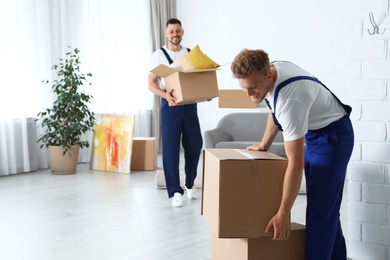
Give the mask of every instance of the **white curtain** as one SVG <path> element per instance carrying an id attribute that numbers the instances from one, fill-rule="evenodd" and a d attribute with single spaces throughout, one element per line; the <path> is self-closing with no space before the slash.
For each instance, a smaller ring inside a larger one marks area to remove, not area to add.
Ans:
<path id="1" fill-rule="evenodd" d="M 44 79 L 52 80 L 53 75 L 51 68 L 53 64 L 58 64 L 59 59 L 63 57 L 69 46 L 81 50 L 82 73 L 93 73 L 92 86 L 84 89 L 94 96 L 91 107 L 95 113 L 127 114 L 136 114 L 135 136 L 150 136 L 151 130 L 148 114 L 152 108 L 153 95 L 149 92 L 147 86 L 148 60 L 152 51 L 150 36 L 150 10 L 148 1 L 141 0 L 0 0 L 0 71 L 1 85 L 0 106 L 0 175 L 5 175 L 31 171 L 49 167 L 47 149 L 40 149 L 36 142 L 41 130 L 34 127 L 34 119 L 38 112 L 51 105 L 54 97 L 50 91 L 50 85 L 41 84 Z M 84 148 L 80 153 L 79 162 L 89 162 L 90 150 Z M 85 137 L 91 140 L 93 136 L 89 132 Z"/>
<path id="2" fill-rule="evenodd" d="M 165 44 L 166 38 L 164 33 L 166 26 L 166 22 L 169 18 L 173 18 L 174 10 L 175 8 L 172 0 L 150 0 L 151 18 L 150 16 L 151 22 L 152 39 L 151 37 L 152 47 L 153 51 L 154 51 L 160 48 Z M 158 96 L 154 96 L 153 102 L 152 119 L 152 133 L 156 138 L 159 145 L 159 152 L 161 152 L 162 148 L 161 134 L 160 125 L 160 102 L 161 98 Z"/>
<path id="3" fill-rule="evenodd" d="M 152 94 L 148 92 L 147 83 L 148 65 L 151 52 L 150 27 L 150 14 L 148 1 L 142 0 L 134 0 L 130 1 L 126 0 L 84 0 L 83 3 L 83 11 L 82 42 L 83 55 L 87 57 L 84 61 L 93 75 L 92 81 L 95 94 L 92 106 L 97 113 L 130 113 L 137 112 L 141 110 L 151 109 L 151 101 Z"/>

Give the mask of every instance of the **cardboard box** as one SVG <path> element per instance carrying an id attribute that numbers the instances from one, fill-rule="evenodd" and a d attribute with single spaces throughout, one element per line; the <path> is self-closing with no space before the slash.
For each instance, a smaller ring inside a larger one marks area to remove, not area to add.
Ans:
<path id="1" fill-rule="evenodd" d="M 306 233 L 305 226 L 297 223 L 291 223 L 291 236 L 288 240 L 278 241 L 273 240 L 270 238 L 247 238 L 227 239 L 219 238 L 214 234 L 212 234 L 212 260 L 270 260 L 268 259 L 277 260 L 301 260 L 305 259 L 305 241 Z"/>
<path id="2" fill-rule="evenodd" d="M 148 171 L 155 170 L 157 166 L 157 146 L 155 137 L 134 137 L 133 140 L 132 152 L 131 161 L 131 170 Z"/>
<path id="3" fill-rule="evenodd" d="M 176 102 L 181 105 L 200 102 L 212 99 L 213 98 L 218 97 L 218 87 L 216 73 L 216 69 L 207 69 L 191 71 L 179 71 L 162 64 L 150 71 L 154 74 L 165 79 L 165 86 L 167 91 L 171 91 L 173 89 L 172 95 L 176 98 Z"/>
<path id="4" fill-rule="evenodd" d="M 272 237 L 274 232 L 264 233 L 265 228 L 269 221 L 276 213 L 279 208 L 281 200 L 284 174 L 287 167 L 287 159 L 265 151 L 251 151 L 244 149 L 205 149 L 203 155 L 203 179 L 202 214 L 212 231 L 217 234 L 219 238 L 243 238 Z"/>
<path id="5" fill-rule="evenodd" d="M 224 90 L 219 90 L 219 108 L 255 108 L 259 105 L 255 103 L 254 104 L 251 99 L 244 91 L 239 89 L 235 90 L 231 89 L 226 89 Z"/>

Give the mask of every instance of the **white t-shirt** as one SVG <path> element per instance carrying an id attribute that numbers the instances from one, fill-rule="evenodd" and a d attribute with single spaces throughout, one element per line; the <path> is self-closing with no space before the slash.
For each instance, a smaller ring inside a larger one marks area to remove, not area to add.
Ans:
<path id="1" fill-rule="evenodd" d="M 297 80 L 283 87 L 279 92 L 276 104 L 276 117 L 283 130 L 284 141 L 289 141 L 296 140 L 306 135 L 309 130 L 314 130 L 322 128 L 339 119 L 347 114 L 343 107 L 331 93 L 330 91 L 320 84 L 311 80 Z M 277 77 L 273 91 L 267 98 L 270 104 L 272 111 L 275 111 L 274 104 L 274 98 L 276 87 L 282 82 L 292 77 L 299 76 L 312 76 L 311 74 L 292 63 L 284 61 L 277 61 L 272 63 L 276 67 L 277 73 Z"/>
<path id="2" fill-rule="evenodd" d="M 165 55 L 161 49 L 158 49 L 152 54 L 150 62 L 150 70 L 151 70 L 158 66 L 162 64 L 169 66 L 170 65 L 168 60 Z M 188 53 L 188 51 L 186 47 L 182 46 L 182 48 L 180 51 L 176 52 L 170 50 L 164 45 L 163 47 L 167 52 L 171 58 L 173 62 L 180 58 Z M 160 88 L 165 89 L 165 80 L 160 78 Z"/>

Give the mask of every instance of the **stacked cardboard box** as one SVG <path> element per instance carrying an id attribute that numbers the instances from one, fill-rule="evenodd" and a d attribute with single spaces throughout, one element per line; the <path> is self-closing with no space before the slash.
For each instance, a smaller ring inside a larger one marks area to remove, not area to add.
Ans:
<path id="1" fill-rule="evenodd" d="M 223 89 L 219 90 L 219 108 L 255 108 L 258 106 L 256 103 L 252 102 L 251 98 L 242 90 L 238 89 Z"/>
<path id="2" fill-rule="evenodd" d="M 212 231 L 212 245 L 213 259 L 287 259 L 280 256 L 280 251 L 287 251 L 292 247 L 297 248 L 288 260 L 304 259 L 304 225 L 294 225 L 291 239 L 284 241 L 275 241 L 271 239 L 273 232 L 265 233 L 265 228 L 268 222 L 277 211 L 281 200 L 284 175 L 287 165 L 287 159 L 265 151 L 251 151 L 243 149 L 205 149 L 203 156 L 203 179 L 202 214 Z M 241 258 L 226 258 L 226 255 L 234 255 L 238 254 Z M 271 250 L 258 250 L 266 247 Z M 275 250 L 270 248 L 280 248 Z"/>
<path id="3" fill-rule="evenodd" d="M 291 236 L 288 240 L 278 241 L 273 240 L 270 238 L 240 238 L 230 239 L 218 238 L 213 232 L 212 237 L 212 259 L 215 260 L 279 260 L 301 260 L 305 259 L 305 249 L 304 245 L 305 239 L 305 226 L 297 223 L 291 223 Z"/>
<path id="4" fill-rule="evenodd" d="M 131 161 L 131 170 L 140 171 L 148 171 L 155 170 L 157 166 L 157 155 L 158 151 L 155 137 L 134 137 L 133 140 L 132 152 Z"/>

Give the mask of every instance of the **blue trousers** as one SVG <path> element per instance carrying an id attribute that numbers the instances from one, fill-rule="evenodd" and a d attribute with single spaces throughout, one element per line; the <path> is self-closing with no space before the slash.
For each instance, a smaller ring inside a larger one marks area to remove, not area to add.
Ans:
<path id="1" fill-rule="evenodd" d="M 180 144 L 182 144 L 184 150 L 185 168 L 186 179 L 185 180 L 185 186 L 189 189 L 193 187 L 195 179 L 197 175 L 197 170 L 203 143 L 197 111 L 197 104 L 182 105 L 170 107 L 165 99 L 161 99 L 161 118 L 162 140 L 162 156 L 164 172 L 168 195 L 169 199 L 173 196 L 175 192 L 184 193 L 184 192 L 180 184 L 179 169 L 180 155 Z"/>
<path id="2" fill-rule="evenodd" d="M 346 246 L 340 222 L 340 209 L 347 166 L 351 155 L 354 143 L 354 135 L 352 125 L 348 115 L 322 129 L 310 131 L 306 134 L 305 171 L 307 194 L 306 227 L 306 260 L 347 260 Z"/>

